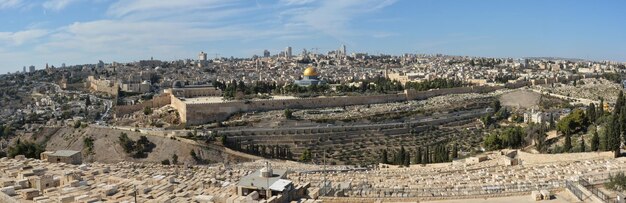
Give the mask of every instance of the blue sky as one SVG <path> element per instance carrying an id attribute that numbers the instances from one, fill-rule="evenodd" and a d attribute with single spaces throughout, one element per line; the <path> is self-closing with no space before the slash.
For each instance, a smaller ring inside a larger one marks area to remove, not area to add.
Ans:
<path id="1" fill-rule="evenodd" d="M 291 45 L 297 54 L 303 49 L 319 48 L 320 52 L 337 49 L 342 43 L 348 47 L 348 52 L 358 52 L 399 54 L 406 53 L 441 53 L 445 54 L 496 57 L 552 56 L 602 60 L 626 61 L 626 1 L 618 0 L 528 0 L 522 1 L 502 0 L 251 0 L 21 0 L 0 0 L 0 72 L 21 70 L 22 66 L 35 65 L 39 69 L 47 63 L 53 65 L 95 63 L 99 60 L 123 62 L 135 61 L 152 57 L 165 60 L 195 58 L 201 50 L 213 57 L 217 52 L 222 56 L 249 57 L 254 54 L 261 55 L 265 48 L 274 54 Z"/>

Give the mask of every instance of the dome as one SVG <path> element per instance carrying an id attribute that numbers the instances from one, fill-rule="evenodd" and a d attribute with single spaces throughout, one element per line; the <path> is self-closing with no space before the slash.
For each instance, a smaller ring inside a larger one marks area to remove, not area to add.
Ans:
<path id="1" fill-rule="evenodd" d="M 184 82 L 180 81 L 176 81 L 174 82 L 173 83 L 172 88 L 183 88 L 184 86 Z"/>
<path id="2" fill-rule="evenodd" d="M 303 74 L 305 76 L 317 76 L 318 74 L 315 68 L 314 68 L 310 66 L 306 68 Z"/>

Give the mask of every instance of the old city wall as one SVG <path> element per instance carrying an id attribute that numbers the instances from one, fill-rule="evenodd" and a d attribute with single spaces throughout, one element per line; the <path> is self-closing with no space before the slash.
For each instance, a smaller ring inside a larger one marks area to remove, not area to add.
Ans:
<path id="1" fill-rule="evenodd" d="M 449 94 L 476 93 L 483 93 L 495 91 L 504 87 L 493 87 L 482 86 L 478 87 L 464 87 L 434 90 L 417 92 L 413 91 L 408 91 L 404 94 L 395 94 L 364 96 L 340 97 L 328 97 L 314 98 L 292 99 L 264 100 L 254 101 L 237 101 L 218 103 L 186 104 L 187 108 L 184 117 L 182 113 L 180 118 L 185 118 L 186 124 L 194 125 L 224 120 L 236 113 L 241 112 L 280 110 L 289 108 L 294 109 L 337 107 L 356 105 L 374 104 L 394 102 L 399 102 L 409 100 L 422 99 Z"/>
<path id="2" fill-rule="evenodd" d="M 91 76 L 89 76 L 87 80 L 87 86 L 92 90 L 98 92 L 103 92 L 109 94 L 113 96 L 117 96 L 119 91 L 119 86 L 118 84 L 114 82 L 113 85 L 110 80 L 105 80 L 95 79 L 95 77 Z"/>
<path id="3" fill-rule="evenodd" d="M 476 86 L 429 90 L 430 91 L 414 91 L 408 90 L 403 94 L 396 94 L 342 97 L 325 97 L 293 99 L 262 100 L 252 101 L 235 101 L 216 103 L 186 103 L 170 94 L 163 96 L 163 103 L 153 106 L 161 106 L 170 104 L 178 110 L 182 122 L 187 124 L 194 125 L 224 120 L 236 113 L 241 112 L 280 110 L 289 108 L 294 109 L 322 108 L 385 103 L 402 101 L 427 99 L 431 97 L 453 94 L 476 93 L 486 93 L 505 88 L 516 88 L 536 84 L 547 84 L 557 82 L 565 82 L 582 78 L 594 78 L 599 76 L 595 75 L 571 76 L 558 78 L 542 79 L 512 83 L 508 83 L 504 86 Z M 141 104 L 130 107 L 120 107 L 118 113 L 123 115 L 137 111 L 142 110 L 145 106 Z M 155 103 L 149 103 L 145 105 L 150 105 Z"/>
<path id="4" fill-rule="evenodd" d="M 178 113 L 182 123 L 186 123 L 187 121 L 187 107 L 185 103 L 173 95 L 169 94 L 170 100 L 170 104 L 173 108 L 177 109 Z"/>
<path id="5" fill-rule="evenodd" d="M 139 104 L 131 105 L 126 105 L 116 106 L 115 109 L 115 115 L 118 117 L 122 117 L 122 116 L 130 114 L 137 111 L 140 111 L 147 107 L 150 108 L 158 108 L 162 107 L 171 103 L 171 95 L 169 94 L 161 94 L 154 97 L 150 100 L 143 102 Z"/>
<path id="6" fill-rule="evenodd" d="M 198 124 L 222 120 L 226 119 L 233 114 L 239 112 L 278 110 L 290 108 L 291 109 L 321 108 L 330 107 L 337 107 L 353 105 L 371 104 L 404 101 L 407 99 L 405 94 L 391 94 L 389 95 L 361 96 L 343 97 L 329 97 L 313 98 L 291 99 L 264 100 L 254 101 L 237 101 L 218 103 L 194 104 L 187 104 L 187 114 L 186 116 L 187 124 Z"/>

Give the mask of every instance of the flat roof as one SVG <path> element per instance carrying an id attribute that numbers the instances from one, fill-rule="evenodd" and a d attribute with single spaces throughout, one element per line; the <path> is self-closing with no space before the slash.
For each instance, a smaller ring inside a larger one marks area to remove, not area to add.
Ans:
<path id="1" fill-rule="evenodd" d="M 77 151 L 71 150 L 57 150 L 48 154 L 54 156 L 59 156 L 68 157 L 74 155 L 81 152 Z"/>
<path id="2" fill-rule="evenodd" d="M 265 189 L 270 188 L 275 183 L 283 178 L 287 172 L 287 170 L 275 169 L 273 169 L 273 176 L 268 178 L 261 177 L 260 169 L 244 177 L 239 181 L 238 186 L 247 187 L 259 188 L 263 188 Z"/>
<path id="3" fill-rule="evenodd" d="M 283 179 L 279 179 L 269 187 L 271 189 L 269 190 L 278 191 L 284 191 L 288 185 L 292 184 L 292 181 Z"/>

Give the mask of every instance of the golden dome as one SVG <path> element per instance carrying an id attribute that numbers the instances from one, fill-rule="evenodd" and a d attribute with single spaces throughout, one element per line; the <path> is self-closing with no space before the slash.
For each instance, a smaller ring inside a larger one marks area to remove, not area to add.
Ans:
<path id="1" fill-rule="evenodd" d="M 315 68 L 314 68 L 310 66 L 306 68 L 303 74 L 305 76 L 317 76 L 318 74 Z"/>

